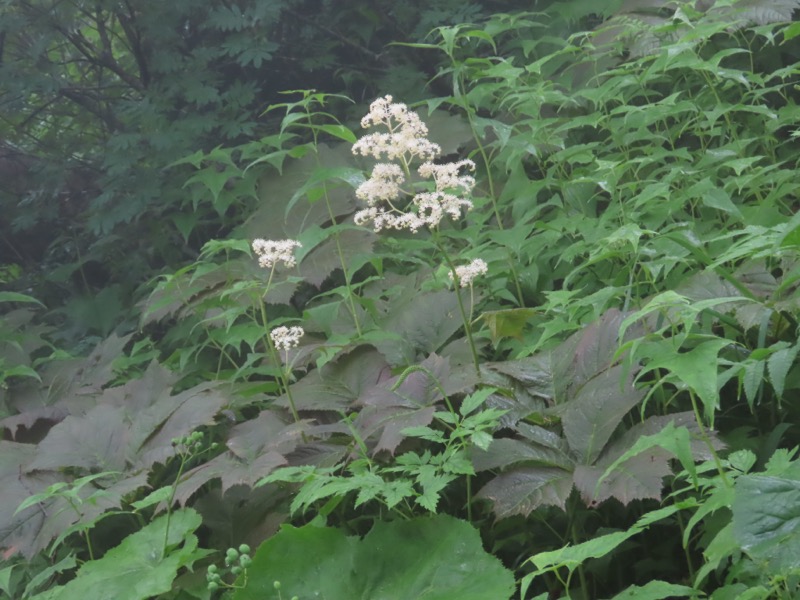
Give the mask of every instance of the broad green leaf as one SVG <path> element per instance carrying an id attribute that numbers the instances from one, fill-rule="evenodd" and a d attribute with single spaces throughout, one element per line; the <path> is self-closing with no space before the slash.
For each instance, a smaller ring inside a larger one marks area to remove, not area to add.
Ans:
<path id="1" fill-rule="evenodd" d="M 795 347 L 781 349 L 771 354 L 767 360 L 767 364 L 770 381 L 778 398 L 782 398 L 783 396 L 786 379 L 790 369 L 794 365 L 800 346 L 793 346 Z"/>
<path id="2" fill-rule="evenodd" d="M 350 144 L 353 144 L 358 140 L 350 129 L 342 125 L 334 124 L 324 124 L 319 126 L 319 129 Z"/>
<path id="3" fill-rule="evenodd" d="M 247 586 L 234 592 L 233 600 L 261 600 L 275 595 L 273 581 L 281 581 L 281 593 L 283 597 L 317 598 L 321 600 L 378 600 L 382 599 L 461 600 L 509 599 L 514 591 L 513 576 L 493 557 L 484 552 L 478 532 L 469 524 L 449 516 L 439 515 L 433 517 L 409 520 L 378 521 L 364 538 L 346 537 L 340 530 L 307 526 L 298 529 L 286 526 L 257 550 L 248 573 Z"/>
<path id="4" fill-rule="evenodd" d="M 5 568 L 0 569 L 0 589 L 11 598 L 12 590 L 10 586 L 10 581 L 13 570 L 19 565 L 13 565 Z"/>
<path id="5" fill-rule="evenodd" d="M 706 546 L 704 550 L 704 562 L 695 574 L 694 586 L 699 587 L 706 578 L 713 573 L 733 555 L 740 552 L 740 547 L 734 539 L 732 523 L 728 523 L 723 526 Z M 708 516 L 713 511 L 707 511 L 704 516 Z M 684 538 L 689 537 L 684 534 Z M 699 507 L 702 510 L 704 506 Z"/>
<path id="6" fill-rule="evenodd" d="M 8 368 L 3 368 L 1 363 L 0 365 L 0 379 L 5 379 L 12 376 L 21 377 L 25 377 L 37 380 L 41 382 L 41 377 L 35 370 L 30 367 L 23 365 L 18 365 Z"/>
<path id="7" fill-rule="evenodd" d="M 652 581 L 642 586 L 631 586 L 622 592 L 613 597 L 611 600 L 662 600 L 667 598 L 682 597 L 696 597 L 702 594 L 699 591 L 687 586 L 669 583 L 664 581 Z"/>
<path id="8" fill-rule="evenodd" d="M 719 400 L 717 384 L 717 358 L 720 350 L 730 344 L 730 340 L 722 339 L 715 339 L 702 342 L 689 351 L 679 353 L 667 346 L 663 346 L 663 351 L 658 355 L 653 356 L 651 361 L 644 367 L 642 372 L 650 372 L 656 369 L 665 369 L 671 372 L 674 376 L 692 389 L 702 401 L 705 410 L 704 414 L 709 423 L 713 427 L 715 414 Z"/>
<path id="9" fill-rule="evenodd" d="M 485 311 L 481 314 L 481 318 L 485 321 L 489 329 L 492 341 L 496 343 L 500 339 L 506 337 L 513 337 L 521 340 L 523 337 L 523 331 L 530 318 L 539 312 L 537 309 L 525 308 L 517 308 L 494 311 Z"/>
<path id="10" fill-rule="evenodd" d="M 768 561 L 770 570 L 775 573 L 787 573 L 800 567 L 800 480 L 762 475 L 743 475 L 736 480 L 734 500 L 732 507 L 734 536 L 743 549 L 754 559 L 760 561 Z"/>
<path id="11" fill-rule="evenodd" d="M 142 499 L 131 503 L 131 506 L 138 511 L 143 509 L 163 502 L 167 502 L 173 495 L 174 489 L 171 485 L 170 486 L 162 487 L 155 490 Z"/>
<path id="12" fill-rule="evenodd" d="M 172 583 L 181 567 L 188 566 L 208 553 L 197 548 L 197 538 L 192 534 L 201 524 L 201 516 L 191 508 L 173 512 L 170 519 L 165 516 L 160 517 L 139 531 L 128 536 L 117 546 L 108 551 L 102 558 L 84 563 L 77 573 L 76 578 L 65 585 L 56 587 L 34 597 L 35 600 L 71 600 L 75 598 L 113 598 L 117 600 L 144 600 L 170 591 Z M 162 549 L 166 539 L 167 546 L 166 555 L 162 555 Z"/>
<path id="13" fill-rule="evenodd" d="M 70 553 L 64 558 L 55 564 L 44 569 L 31 579 L 26 586 L 23 600 L 29 597 L 40 587 L 49 581 L 56 575 L 65 571 L 73 569 L 78 565 L 74 554 Z M 0 575 L 0 588 L 2 588 L 2 578 Z"/>
<path id="14" fill-rule="evenodd" d="M 24 294 L 15 292 L 4 291 L 0 291 L 0 303 L 10 302 L 33 303 L 40 305 L 40 306 L 45 307 L 45 305 L 41 302 L 35 298 L 29 295 Z"/>
<path id="15" fill-rule="evenodd" d="M 743 216 L 731 199 L 728 193 L 722 188 L 718 187 L 712 182 L 710 178 L 706 177 L 689 188 L 685 193 L 690 197 L 695 198 L 699 198 L 703 205 L 731 214 L 739 218 Z"/>
<path id="16" fill-rule="evenodd" d="M 640 528 L 632 528 L 627 531 L 616 532 L 595 537 L 585 542 L 551 551 L 542 552 L 535 555 L 529 559 L 537 569 L 536 575 L 563 567 L 572 571 L 588 559 L 603 557 L 611 552 L 624 542 L 640 532 Z"/>

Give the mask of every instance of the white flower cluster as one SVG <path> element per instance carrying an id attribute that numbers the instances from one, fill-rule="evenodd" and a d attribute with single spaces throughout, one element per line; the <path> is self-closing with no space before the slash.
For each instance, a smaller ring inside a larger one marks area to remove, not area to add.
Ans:
<path id="1" fill-rule="evenodd" d="M 432 159 L 440 154 L 441 147 L 427 140 L 428 129 L 417 114 L 409 111 L 406 105 L 401 103 L 392 103 L 392 96 L 387 95 L 374 101 L 370 107 L 370 112 L 361 120 L 361 125 L 364 129 L 375 126 L 385 126 L 390 132 L 371 134 L 361 138 L 353 145 L 353 153 L 380 159 L 385 155 L 390 160 L 395 160 L 404 156 L 417 156 L 423 159 Z"/>
<path id="2" fill-rule="evenodd" d="M 474 170 L 475 164 L 469 160 L 437 165 L 431 161 L 441 153 L 441 148 L 427 139 L 428 129 L 416 113 L 409 111 L 405 104 L 393 103 L 391 95 L 376 100 L 371 104 L 370 111 L 361 121 L 363 127 L 384 126 L 390 133 L 377 133 L 364 136 L 353 145 L 353 153 L 380 159 L 384 157 L 391 161 L 399 160 L 403 167 L 393 163 L 379 163 L 374 166 L 370 177 L 356 189 L 356 196 L 367 204 L 367 208 L 357 212 L 354 218 L 357 225 L 371 224 L 376 232 L 386 229 L 418 231 L 422 227 L 437 227 L 445 215 L 455 220 L 461 216 L 461 212 L 472 208 L 472 202 L 458 195 L 470 193 L 476 183 L 474 177 L 458 173 L 463 168 Z M 414 194 L 402 187 L 409 175 L 408 166 L 414 158 L 426 161 L 417 170 L 421 178 L 434 180 L 435 191 Z M 411 201 L 403 208 L 396 206 L 405 197 L 411 197 Z"/>
<path id="3" fill-rule="evenodd" d="M 462 288 L 470 286 L 476 277 L 487 274 L 488 270 L 487 263 L 481 259 L 476 259 L 467 265 L 459 266 L 455 268 L 455 277 L 453 271 L 448 272 L 450 279 L 453 280 L 457 277 Z"/>
<path id="4" fill-rule="evenodd" d="M 270 337 L 276 349 L 288 351 L 290 349 L 298 346 L 300 339 L 305 333 L 302 327 L 296 326 L 290 327 L 280 326 L 270 331 Z"/>
<path id="5" fill-rule="evenodd" d="M 302 246 L 299 242 L 292 240 L 282 240 L 278 241 L 266 240 L 258 238 L 252 242 L 252 247 L 258 258 L 259 266 L 266 268 L 273 268 L 278 262 L 283 262 L 286 267 L 291 268 L 296 265 L 296 259 L 293 253 L 296 248 L 301 248 Z"/>

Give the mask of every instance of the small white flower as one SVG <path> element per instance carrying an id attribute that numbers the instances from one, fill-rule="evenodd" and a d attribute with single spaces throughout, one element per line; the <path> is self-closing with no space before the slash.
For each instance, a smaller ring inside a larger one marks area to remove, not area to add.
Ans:
<path id="1" fill-rule="evenodd" d="M 304 331 L 302 327 L 297 326 L 289 327 L 281 326 L 274 329 L 270 332 L 270 337 L 276 349 L 287 351 L 290 349 L 298 346 L 300 338 L 304 335 Z"/>
<path id="2" fill-rule="evenodd" d="M 296 259 L 293 253 L 296 248 L 301 248 L 302 244 L 293 240 L 282 240 L 278 241 L 266 240 L 258 238 L 252 242 L 252 247 L 258 258 L 259 266 L 266 268 L 273 268 L 278 262 L 283 262 L 286 267 L 291 268 L 296 265 Z"/>
<path id="3" fill-rule="evenodd" d="M 405 177 L 401 168 L 397 165 L 390 163 L 379 163 L 374 166 L 370 179 L 360 184 L 356 191 L 356 196 L 360 199 L 366 202 L 369 206 L 373 206 L 380 201 L 389 201 L 397 199 L 401 193 L 400 185 L 405 181 Z"/>
<path id="4" fill-rule="evenodd" d="M 459 171 L 462 167 L 466 167 L 471 171 L 475 170 L 475 163 L 469 159 L 465 159 L 454 163 L 436 164 L 429 162 L 423 163 L 418 169 L 419 174 L 425 178 L 433 178 L 436 186 L 436 190 L 442 192 L 449 189 L 460 189 L 465 193 L 469 193 L 475 187 L 475 179 L 470 175 L 459 175 Z"/>
<path id="5" fill-rule="evenodd" d="M 481 259 L 476 259 L 467 265 L 459 266 L 455 268 L 455 275 L 458 279 L 462 288 L 470 286 L 476 277 L 487 274 L 488 270 L 487 263 Z M 449 276 L 451 280 L 455 279 L 453 271 L 449 271 Z"/>

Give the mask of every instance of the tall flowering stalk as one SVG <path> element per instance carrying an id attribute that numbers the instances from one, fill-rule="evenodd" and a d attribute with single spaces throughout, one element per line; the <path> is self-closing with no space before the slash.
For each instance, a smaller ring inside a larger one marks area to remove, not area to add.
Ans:
<path id="1" fill-rule="evenodd" d="M 269 323 L 264 299 L 268 294 L 277 266 L 281 264 L 288 268 L 296 266 L 295 250 L 303 246 L 295 240 L 285 240 L 273 241 L 258 238 L 252 242 L 252 247 L 257 257 L 259 265 L 270 270 L 265 290 L 260 296 L 259 301 L 262 323 L 265 330 L 265 338 L 272 357 L 276 364 L 281 365 L 280 372 L 280 380 L 288 399 L 293 418 L 297 424 L 300 420 L 290 389 L 290 380 L 291 366 L 287 356 L 290 349 L 297 346 L 304 332 L 301 327 L 280 327 L 270 330 L 268 328 Z M 286 360 L 282 362 L 278 354 L 279 349 L 284 351 Z"/>
<path id="2" fill-rule="evenodd" d="M 446 217 L 454 221 L 473 208 L 472 202 L 467 197 L 475 186 L 475 177 L 463 171 L 473 172 L 475 168 L 473 161 L 466 159 L 457 162 L 438 164 L 433 162 L 441 153 L 441 147 L 427 139 L 428 128 L 418 115 L 402 103 L 394 103 L 391 95 L 373 101 L 369 113 L 360 121 L 363 128 L 379 128 L 383 130 L 363 136 L 352 147 L 353 154 L 375 158 L 378 162 L 373 167 L 370 177 L 357 188 L 356 197 L 366 203 L 366 207 L 355 214 L 355 224 L 371 225 L 376 232 L 387 230 L 408 230 L 414 233 L 426 228 L 430 231 L 435 244 L 442 254 L 452 276 L 459 282 L 458 271 L 441 241 L 438 229 L 441 222 Z M 457 289 L 456 297 L 470 347 L 476 372 L 480 378 L 479 360 L 471 329 L 471 320 L 466 313 L 461 296 Z M 413 173 L 412 166 L 416 163 L 420 163 Z"/>
<path id="3" fill-rule="evenodd" d="M 269 110 L 280 108 L 286 108 L 286 115 L 281 126 L 281 133 L 290 128 L 300 128 L 310 131 L 313 140 L 307 147 L 311 148 L 313 157 L 319 169 L 323 168 L 319 151 L 319 137 L 320 131 L 331 132 L 326 127 L 333 127 L 334 132 L 338 128 L 345 129 L 330 113 L 312 109 L 324 106 L 328 98 L 332 97 L 345 98 L 342 96 L 320 93 L 310 90 L 302 91 L 303 98 L 296 102 L 273 105 Z M 345 305 L 352 318 L 358 336 L 362 336 L 362 327 L 355 301 L 356 295 L 351 282 L 351 272 L 344 254 L 340 232 L 337 228 L 339 220 L 331 202 L 327 181 L 324 177 L 319 183 L 329 219 L 333 229 L 332 236 L 337 252 L 346 290 Z M 319 117 L 325 120 L 333 119 L 335 125 L 316 123 Z M 301 113 L 295 112 L 295 108 L 303 111 L 305 117 L 300 117 Z M 346 135 L 340 132 L 337 136 Z M 348 129 L 347 134 L 352 135 Z"/>

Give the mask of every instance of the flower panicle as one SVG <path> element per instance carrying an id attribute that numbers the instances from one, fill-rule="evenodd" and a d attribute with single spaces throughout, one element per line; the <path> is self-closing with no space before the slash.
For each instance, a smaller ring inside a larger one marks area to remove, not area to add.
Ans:
<path id="1" fill-rule="evenodd" d="M 472 201 L 460 196 L 470 193 L 475 185 L 474 176 L 461 174 L 462 168 L 473 172 L 476 164 L 467 159 L 451 163 L 437 164 L 432 161 L 441 154 L 441 147 L 427 140 L 428 128 L 417 114 L 401 103 L 394 103 L 389 95 L 373 101 L 369 112 L 361 121 L 362 127 L 367 128 L 378 126 L 387 128 L 389 133 L 372 133 L 361 138 L 353 146 L 353 154 L 388 160 L 374 165 L 370 177 L 357 188 L 356 196 L 368 206 L 355 214 L 355 223 L 359 225 L 371 224 L 376 232 L 386 229 L 409 230 L 414 233 L 423 227 L 436 228 L 445 216 L 457 221 L 463 211 L 472 210 Z M 424 191 L 416 194 L 402 188 L 410 174 L 407 167 L 414 159 L 423 161 L 416 171 L 422 179 L 433 180 L 434 191 Z M 399 206 L 405 198 L 410 198 L 403 207 Z M 390 161 L 399 161 L 402 166 Z"/>
<path id="2" fill-rule="evenodd" d="M 288 268 L 293 268 L 296 264 L 296 259 L 294 255 L 294 250 L 302 247 L 302 244 L 294 240 L 282 240 L 276 241 L 257 238 L 252 243 L 252 248 L 258 258 L 259 265 L 264 268 L 272 268 L 281 263 Z"/>
<path id="3" fill-rule="evenodd" d="M 270 337 L 276 349 L 280 350 L 287 351 L 298 346 L 300 339 L 305 335 L 304 328 L 297 326 L 288 327 L 284 326 L 280 326 L 271 330 Z"/>
<path id="4" fill-rule="evenodd" d="M 469 264 L 455 267 L 455 273 L 451 270 L 448 275 L 451 281 L 457 280 L 462 288 L 470 287 L 475 279 L 480 276 L 488 274 L 488 265 L 483 259 L 477 258 L 470 262 Z"/>

